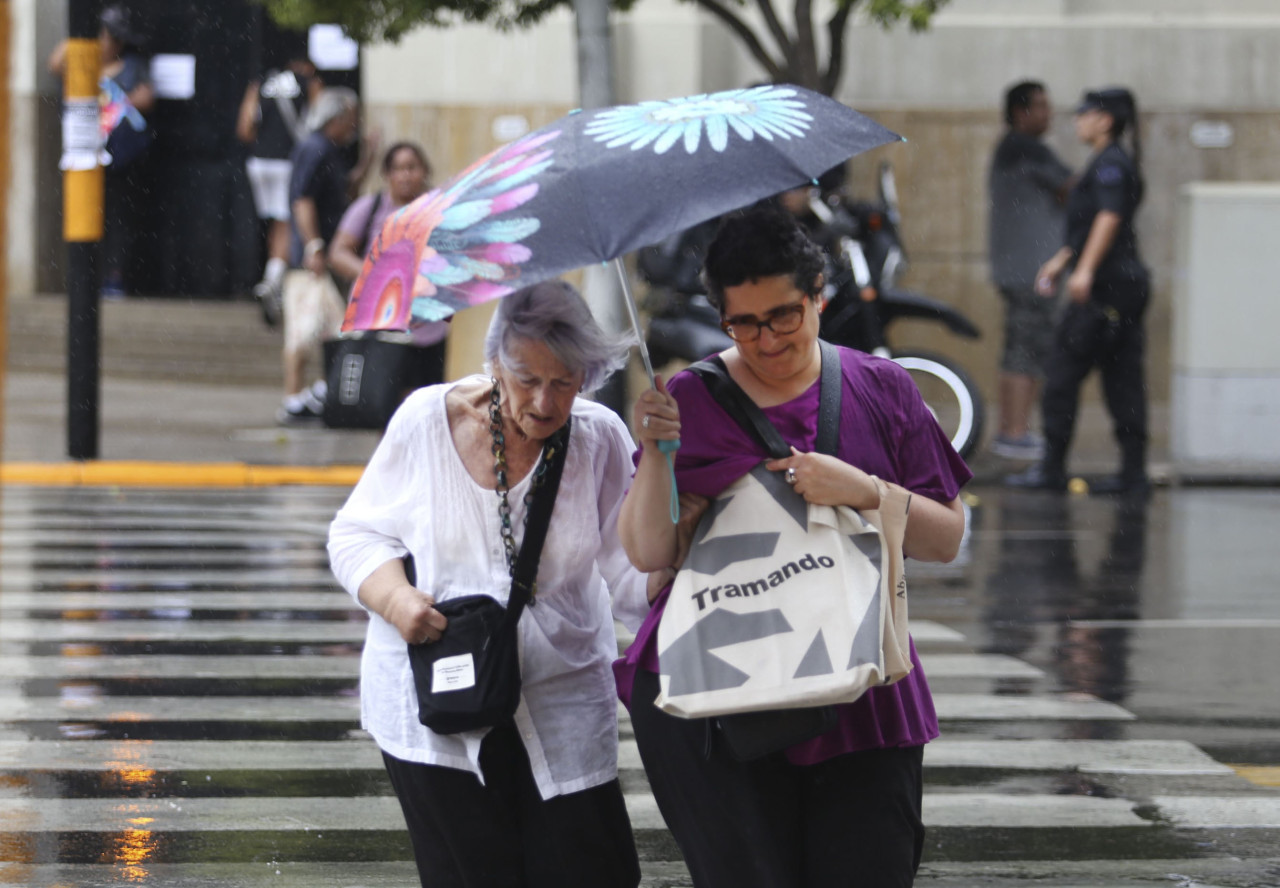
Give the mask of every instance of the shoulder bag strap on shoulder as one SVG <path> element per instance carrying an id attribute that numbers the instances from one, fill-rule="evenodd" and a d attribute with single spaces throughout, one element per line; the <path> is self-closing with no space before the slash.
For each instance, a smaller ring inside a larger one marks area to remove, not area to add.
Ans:
<path id="1" fill-rule="evenodd" d="M 815 451 L 829 455 L 835 455 L 839 441 L 840 421 L 843 378 L 839 352 L 836 346 L 819 339 L 821 354 L 821 368 L 820 399 L 817 434 Z"/>
<path id="2" fill-rule="evenodd" d="M 784 458 L 790 455 L 790 447 L 762 411 L 731 377 L 721 358 L 717 355 L 708 360 L 695 363 L 688 368 L 702 379 L 711 395 L 739 426 L 754 438 L 772 458 Z"/>
<path id="3" fill-rule="evenodd" d="M 515 625 L 524 607 L 529 603 L 536 580 L 540 558 L 563 471 L 569 439 L 571 417 L 549 444 L 545 477 L 535 491 L 530 505 L 524 534 L 516 561 L 507 609 L 507 625 Z"/>
<path id="4" fill-rule="evenodd" d="M 707 360 L 694 363 L 688 369 L 700 378 L 718 404 L 774 458 L 785 458 L 791 454 L 791 448 L 764 413 L 731 377 L 721 358 L 717 355 Z M 821 359 L 820 396 L 816 451 L 834 456 L 838 444 L 842 385 L 842 376 L 838 348 L 820 339 Z"/>
<path id="5" fill-rule="evenodd" d="M 360 256 L 363 260 L 368 253 L 378 232 L 374 231 L 374 222 L 382 208 L 386 193 L 380 190 L 372 203 L 369 214 L 366 220 L 360 241 Z"/>

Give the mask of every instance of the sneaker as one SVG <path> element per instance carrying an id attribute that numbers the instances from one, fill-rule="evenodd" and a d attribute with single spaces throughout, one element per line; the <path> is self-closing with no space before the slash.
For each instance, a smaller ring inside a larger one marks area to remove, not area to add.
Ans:
<path id="1" fill-rule="evenodd" d="M 1067 479 L 1065 474 L 1047 471 L 1042 464 L 1037 464 L 1022 472 L 1006 476 L 1004 480 L 1005 485 L 1012 488 L 1045 490 L 1064 492 L 1067 488 Z"/>
<path id="2" fill-rule="evenodd" d="M 1037 460 L 1043 457 L 1044 449 L 1044 439 L 1040 436 L 1029 432 L 1017 438 L 999 435 L 992 442 L 990 449 L 993 454 L 1011 460 Z"/>
<path id="3" fill-rule="evenodd" d="M 282 316 L 282 287 L 280 283 L 274 283 L 264 280 L 253 286 L 253 295 L 259 302 L 264 322 L 268 327 L 274 329 L 279 323 Z"/>
<path id="4" fill-rule="evenodd" d="M 282 405 L 278 408 L 276 415 L 277 423 L 284 426 L 303 425 L 313 424 L 321 419 L 321 412 L 314 408 L 312 404 L 304 400 L 303 403 L 294 406 Z"/>

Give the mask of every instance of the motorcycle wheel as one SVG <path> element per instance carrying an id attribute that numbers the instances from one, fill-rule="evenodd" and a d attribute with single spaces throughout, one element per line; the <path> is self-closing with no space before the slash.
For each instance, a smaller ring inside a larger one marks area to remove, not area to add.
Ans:
<path id="1" fill-rule="evenodd" d="M 904 352 L 893 355 L 892 360 L 907 370 L 915 382 L 926 404 L 961 457 L 967 459 L 976 448 L 981 439 L 985 415 L 984 405 L 977 386 L 965 372 L 945 358 L 925 352 Z"/>

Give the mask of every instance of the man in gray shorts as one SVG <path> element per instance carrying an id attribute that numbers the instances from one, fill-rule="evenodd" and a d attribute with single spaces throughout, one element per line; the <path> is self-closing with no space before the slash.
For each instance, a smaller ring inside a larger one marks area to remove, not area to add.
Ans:
<path id="1" fill-rule="evenodd" d="M 1062 243 L 1064 220 L 1062 204 L 1071 182 L 1071 172 L 1041 140 L 1051 121 L 1051 106 L 1043 84 L 1027 80 L 1010 88 L 1005 95 L 1005 118 L 1009 128 L 995 150 L 989 174 L 989 241 L 992 281 L 1001 294 L 1006 306 L 1005 335 L 999 382 L 1000 424 L 991 452 L 1006 458 L 1032 460 L 1041 457 L 1044 439 L 1029 430 L 1029 420 L 1043 373 L 1043 364 L 1052 336 L 1055 301 L 1035 293 L 1035 276 L 1040 266 Z"/>

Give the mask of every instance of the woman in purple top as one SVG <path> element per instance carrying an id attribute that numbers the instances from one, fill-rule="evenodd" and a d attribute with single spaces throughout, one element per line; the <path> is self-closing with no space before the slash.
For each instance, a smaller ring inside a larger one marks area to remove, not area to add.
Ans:
<path id="1" fill-rule="evenodd" d="M 685 371 L 638 398 L 633 419 L 641 444 L 634 481 L 619 518 L 619 534 L 633 563 L 642 571 L 665 572 L 665 584 L 635 642 L 616 667 L 620 692 L 631 711 L 636 739 L 658 805 L 682 850 L 697 888 L 810 888 L 910 886 L 919 862 L 925 832 L 921 821 L 923 744 L 937 736 L 938 726 L 926 680 L 912 645 L 913 671 L 896 685 L 873 688 L 855 703 L 839 707 L 838 725 L 830 732 L 778 754 L 744 763 L 730 758 L 706 721 L 670 717 L 652 705 L 657 692 L 656 629 L 670 584 L 688 542 L 690 519 L 675 527 L 668 516 L 669 479 L 658 441 L 680 439 L 675 468 L 683 507 L 691 504 L 690 495 L 712 498 L 768 455 L 712 398 L 699 378 Z M 708 292 L 736 346 L 720 354 L 732 378 L 760 407 L 793 448 L 793 457 L 769 461 L 809 502 L 874 510 L 880 501 L 873 475 L 912 492 L 903 553 L 918 560 L 949 562 L 957 553 L 965 523 L 957 491 L 972 475 L 936 424 L 907 373 L 889 361 L 841 348 L 842 394 L 838 458 L 815 453 L 821 364 L 818 337 L 823 260 L 821 252 L 790 218 L 770 208 L 755 208 L 727 219 L 706 255 Z"/>

